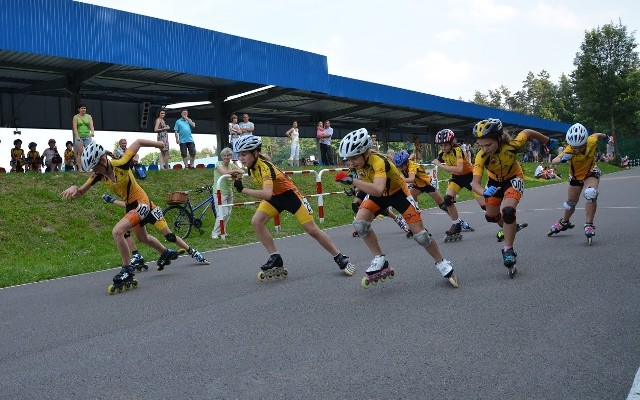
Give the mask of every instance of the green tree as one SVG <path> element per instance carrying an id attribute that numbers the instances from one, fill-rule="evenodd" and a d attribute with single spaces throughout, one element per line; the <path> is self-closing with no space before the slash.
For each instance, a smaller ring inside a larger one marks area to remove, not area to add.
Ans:
<path id="1" fill-rule="evenodd" d="M 575 69 L 572 74 L 572 79 L 579 106 L 578 115 L 580 120 L 598 130 L 608 131 L 612 134 L 616 134 L 616 125 L 619 121 L 622 125 L 628 122 L 624 116 L 632 107 L 634 87 L 630 86 L 637 81 L 629 76 L 638 70 L 639 62 L 638 54 L 635 50 L 637 46 L 634 36 L 627 32 L 627 28 L 619 22 L 616 26 L 612 23 L 586 32 L 584 40 L 574 60 Z M 631 127 L 621 126 L 623 132 Z"/>

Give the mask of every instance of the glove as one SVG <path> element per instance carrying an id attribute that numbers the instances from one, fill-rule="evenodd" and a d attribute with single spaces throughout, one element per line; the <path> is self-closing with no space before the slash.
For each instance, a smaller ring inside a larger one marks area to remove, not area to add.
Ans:
<path id="1" fill-rule="evenodd" d="M 561 159 L 560 161 L 563 163 L 566 163 L 570 158 L 571 160 L 572 155 L 570 154 L 565 154 Z"/>
<path id="2" fill-rule="evenodd" d="M 243 191 L 244 187 L 241 179 L 235 179 L 233 183 L 234 186 L 239 193 L 240 193 Z"/>
<path id="3" fill-rule="evenodd" d="M 102 198 L 105 202 L 110 203 L 114 203 L 116 199 L 108 194 L 103 194 Z"/>
<path id="4" fill-rule="evenodd" d="M 345 173 L 345 172 L 341 171 L 335 175 L 335 181 L 346 185 L 351 185 L 353 182 L 353 178 L 349 176 Z"/>
<path id="5" fill-rule="evenodd" d="M 483 195 L 485 197 L 491 197 L 495 195 L 499 188 L 495 186 L 489 186 L 484 190 Z"/>
<path id="6" fill-rule="evenodd" d="M 559 141 L 556 139 L 552 139 L 554 138 L 550 139 L 547 145 L 548 147 L 551 151 L 555 150 L 559 145 Z"/>

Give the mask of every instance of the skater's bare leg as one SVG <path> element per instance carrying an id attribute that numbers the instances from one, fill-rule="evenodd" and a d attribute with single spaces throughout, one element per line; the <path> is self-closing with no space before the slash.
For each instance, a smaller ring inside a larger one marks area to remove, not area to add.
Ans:
<path id="1" fill-rule="evenodd" d="M 568 222 L 575 211 L 575 205 L 577 205 L 579 201 L 581 192 L 583 188 L 579 186 L 569 186 L 568 191 L 567 199 L 567 203 L 573 204 L 574 206 L 568 209 L 566 206 L 563 215 L 563 222 Z"/>
<path id="2" fill-rule="evenodd" d="M 251 223 L 260 241 L 269 254 L 277 253 L 277 249 L 274 241 L 266 226 L 266 225 L 270 218 L 269 215 L 262 211 L 258 210 L 252 218 Z"/>
<path id="3" fill-rule="evenodd" d="M 439 250 L 439 248 L 435 240 L 431 240 L 430 245 L 423 245 L 428 254 L 433 258 L 435 262 L 439 262 L 443 260 L 443 258 Z M 409 227 L 414 235 L 414 240 L 417 234 L 425 230 L 423 223 L 420 221 L 413 223 L 409 224 Z"/>
<path id="4" fill-rule="evenodd" d="M 514 242 L 517 230 L 517 221 L 510 223 L 506 223 L 503 219 L 504 243 L 504 248 L 508 248 L 513 247 Z M 505 198 L 502 203 L 503 209 L 507 207 L 511 207 L 516 208 L 519 202 L 516 198 Z"/>
<path id="5" fill-rule="evenodd" d="M 593 223 L 595 215 L 597 208 L 597 201 L 598 200 L 594 199 L 586 202 L 585 207 L 585 223 Z M 597 190 L 599 181 L 593 177 L 589 177 L 584 182 L 584 188 L 592 187 Z"/>
<path id="6" fill-rule="evenodd" d="M 373 229 L 369 229 L 367 236 L 362 239 L 370 250 L 372 254 L 377 255 L 381 255 L 382 251 L 380 246 L 376 235 Z M 375 218 L 374 214 L 369 210 L 361 207 L 356 215 L 356 220 L 363 221 L 367 221 L 369 224 Z"/>
<path id="7" fill-rule="evenodd" d="M 327 251 L 333 256 L 336 256 L 339 252 L 332 240 L 326 232 L 320 230 L 313 220 L 309 221 L 309 222 L 302 224 L 302 226 L 308 234 L 312 237 Z"/>
<path id="8" fill-rule="evenodd" d="M 126 240 L 124 236 L 126 232 L 132 230 L 133 226 L 130 221 L 126 218 L 122 218 L 112 229 L 112 236 L 115 243 L 118 249 L 122 261 L 122 265 L 129 265 L 129 247 Z"/>

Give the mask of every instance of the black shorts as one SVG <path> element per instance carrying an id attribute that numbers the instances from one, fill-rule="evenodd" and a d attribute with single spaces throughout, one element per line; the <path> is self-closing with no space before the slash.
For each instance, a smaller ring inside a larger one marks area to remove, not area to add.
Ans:
<path id="1" fill-rule="evenodd" d="M 452 175 L 452 178 L 448 181 L 457 185 L 461 188 L 465 188 L 469 190 L 470 191 L 472 191 L 471 183 L 473 179 L 473 174 L 474 173 L 470 172 L 469 173 L 462 175 Z"/>
<path id="2" fill-rule="evenodd" d="M 412 187 L 412 188 L 418 190 L 422 193 L 431 193 L 436 191 L 436 189 L 431 185 L 426 185 L 421 187 L 413 186 Z"/>
<path id="3" fill-rule="evenodd" d="M 195 157 L 196 153 L 196 149 L 195 144 L 194 142 L 188 142 L 184 143 L 179 144 L 181 156 L 182 158 L 186 158 L 187 154 L 187 150 L 191 157 Z"/>

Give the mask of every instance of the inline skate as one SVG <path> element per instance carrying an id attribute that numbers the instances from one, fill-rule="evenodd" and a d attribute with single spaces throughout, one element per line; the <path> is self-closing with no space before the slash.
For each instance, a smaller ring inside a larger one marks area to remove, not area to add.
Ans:
<path id="1" fill-rule="evenodd" d="M 137 288 L 138 282 L 134 277 L 134 267 L 131 265 L 122 267 L 118 274 L 115 275 L 113 279 L 113 284 L 108 286 L 108 292 L 111 296 L 117 292 L 120 293 L 124 290 L 127 290 L 131 288 Z"/>
<path id="2" fill-rule="evenodd" d="M 167 249 L 161 256 L 157 261 L 157 268 L 158 272 L 163 270 L 165 266 L 170 265 L 172 260 L 176 260 L 178 257 L 178 252 L 175 251 L 167 248 Z"/>
<path id="3" fill-rule="evenodd" d="M 551 226 L 550 230 L 547 235 L 550 237 L 554 234 L 571 229 L 575 227 L 576 226 L 569 221 L 563 222 L 561 217 L 556 223 L 555 223 Z"/>
<path id="4" fill-rule="evenodd" d="M 452 287 L 457 288 L 459 287 L 459 282 L 457 278 L 454 274 L 454 270 L 452 265 L 449 260 L 444 259 L 436 263 L 436 266 L 440 272 Z"/>
<path id="5" fill-rule="evenodd" d="M 389 263 L 385 259 L 385 255 L 376 255 L 372 261 L 370 267 L 366 271 L 366 276 L 362 278 L 361 282 L 361 286 L 366 289 L 371 285 L 369 284 L 377 285 L 378 282 L 384 282 L 388 278 L 393 279 L 395 272 L 393 268 L 389 267 Z"/>
<path id="6" fill-rule="evenodd" d="M 501 229 L 496 233 L 497 242 L 502 242 L 504 239 L 504 233 L 503 229 Z M 516 232 L 518 232 L 528 226 L 528 223 L 524 223 L 520 224 L 517 224 Z"/>
<path id="7" fill-rule="evenodd" d="M 584 226 L 584 231 L 585 235 L 587 238 L 587 242 L 589 246 L 592 245 L 593 239 L 595 235 L 595 226 L 591 223 L 585 223 Z"/>
<path id="8" fill-rule="evenodd" d="M 356 266 L 349 262 L 349 260 L 348 256 L 341 254 L 343 253 L 338 253 L 333 259 L 339 267 L 344 273 L 345 275 L 349 276 L 353 276 L 356 271 Z"/>
<path id="9" fill-rule="evenodd" d="M 149 267 L 145 262 L 143 257 L 141 253 L 137 252 L 136 253 L 135 252 L 130 260 L 130 265 L 134 267 L 135 270 L 139 272 L 144 271 L 142 270 L 147 271 Z"/>
<path id="10" fill-rule="evenodd" d="M 472 227 L 471 227 L 469 223 L 463 220 L 461 220 L 461 225 L 463 233 L 464 232 L 473 232 L 476 230 Z"/>
<path id="11" fill-rule="evenodd" d="M 283 260 L 279 254 L 272 254 L 267 261 L 261 268 L 257 275 L 257 279 L 262 282 L 266 280 L 269 281 L 273 279 L 283 279 L 287 278 L 288 274 L 288 270 L 283 267 Z"/>
<path id="12" fill-rule="evenodd" d="M 460 222 L 456 223 L 453 223 L 449 230 L 445 232 L 447 236 L 443 239 L 445 243 L 450 242 L 461 240 L 462 240 L 463 237 L 460 232 L 462 231 L 461 223 Z"/>
<path id="13" fill-rule="evenodd" d="M 514 248 L 510 248 L 505 251 L 503 248 L 502 253 L 504 265 L 508 270 L 509 276 L 512 280 L 518 271 L 515 267 L 517 255 L 513 249 Z"/>
<path id="14" fill-rule="evenodd" d="M 192 248 L 189 248 L 188 252 L 191 257 L 196 259 L 199 262 L 205 264 L 210 264 L 210 261 L 209 261 L 198 251 Z"/>

